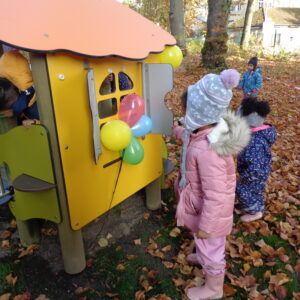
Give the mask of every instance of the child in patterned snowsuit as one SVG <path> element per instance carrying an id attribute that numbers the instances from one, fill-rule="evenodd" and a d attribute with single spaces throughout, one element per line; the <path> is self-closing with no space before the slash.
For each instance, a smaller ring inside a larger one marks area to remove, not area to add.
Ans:
<path id="1" fill-rule="evenodd" d="M 261 69 L 261 68 L 257 66 L 258 62 L 258 61 L 257 57 L 253 57 L 249 60 L 248 65 L 248 69 L 244 74 L 242 79 L 239 84 L 239 89 L 242 89 L 244 94 L 244 98 L 252 96 L 252 97 L 256 97 L 260 88 L 261 88 L 262 84 L 262 77 L 260 73 Z"/>
<path id="2" fill-rule="evenodd" d="M 238 85 L 240 74 L 235 70 L 224 70 L 221 75 L 209 74 L 205 76 L 195 84 L 189 86 L 184 98 L 186 102 L 185 127 L 180 126 L 174 127 L 174 135 L 183 141 L 180 175 L 175 183 L 175 190 L 179 201 L 176 214 L 177 226 L 185 226 L 193 231 L 196 248 L 196 253 L 186 256 L 189 262 L 201 264 L 206 277 L 204 286 L 191 288 L 186 292 L 189 300 L 212 299 L 223 298 L 223 286 L 226 262 L 224 258 L 225 252 L 226 235 L 231 233 L 233 222 L 233 212 L 236 182 L 236 171 L 233 156 L 241 152 L 250 140 L 250 131 L 246 121 L 227 110 L 229 104 L 232 97 L 232 89 Z"/>
<path id="3" fill-rule="evenodd" d="M 276 140 L 277 135 L 274 126 L 268 124 L 264 124 L 264 119 L 270 111 L 269 103 L 265 101 L 259 101 L 255 98 L 245 98 L 242 103 L 238 113 L 245 117 L 251 129 L 252 133 L 251 141 L 244 151 L 238 156 L 238 161 L 237 166 L 240 178 L 237 184 L 236 194 L 241 207 L 246 214 L 241 217 L 242 222 L 250 222 L 261 218 L 264 210 L 264 197 L 263 193 L 265 189 L 266 182 L 271 172 L 271 166 L 272 156 L 270 148 Z"/>

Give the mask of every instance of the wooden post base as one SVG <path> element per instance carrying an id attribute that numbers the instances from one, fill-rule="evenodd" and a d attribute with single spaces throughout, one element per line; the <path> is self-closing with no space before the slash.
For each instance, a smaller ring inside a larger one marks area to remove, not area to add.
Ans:
<path id="1" fill-rule="evenodd" d="M 161 186 L 160 177 L 149 184 L 146 188 L 146 205 L 149 210 L 155 210 L 160 208 L 161 206 Z"/>
<path id="2" fill-rule="evenodd" d="M 40 235 L 39 220 L 37 219 L 32 219 L 26 221 L 18 220 L 16 221 L 20 239 L 22 245 L 24 246 L 28 246 L 32 244 L 38 244 L 40 241 Z"/>

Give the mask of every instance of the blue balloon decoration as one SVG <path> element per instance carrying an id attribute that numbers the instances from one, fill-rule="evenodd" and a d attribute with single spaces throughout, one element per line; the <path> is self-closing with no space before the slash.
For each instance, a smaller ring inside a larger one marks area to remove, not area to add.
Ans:
<path id="1" fill-rule="evenodd" d="M 151 132 L 152 128 L 152 122 L 151 118 L 145 115 L 143 115 L 137 123 L 132 127 L 131 126 L 131 131 L 133 136 L 138 137 L 144 136 L 150 132 Z"/>

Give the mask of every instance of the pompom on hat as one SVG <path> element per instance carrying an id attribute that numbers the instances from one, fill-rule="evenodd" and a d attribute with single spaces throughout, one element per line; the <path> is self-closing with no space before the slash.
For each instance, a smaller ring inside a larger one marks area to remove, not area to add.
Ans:
<path id="1" fill-rule="evenodd" d="M 231 89 L 237 87 L 239 83 L 241 74 L 237 70 L 233 69 L 228 69 L 223 71 L 222 71 L 220 75 L 222 81 L 224 85 L 227 89 Z"/>

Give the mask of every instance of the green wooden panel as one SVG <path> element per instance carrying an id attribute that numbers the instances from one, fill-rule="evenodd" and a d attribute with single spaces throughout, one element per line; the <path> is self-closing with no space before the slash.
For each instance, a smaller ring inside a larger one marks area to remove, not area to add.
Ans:
<path id="1" fill-rule="evenodd" d="M 47 132 L 43 126 L 39 125 L 32 125 L 27 129 L 22 126 L 16 127 L 3 134 L 0 134 L 0 164 L 4 162 L 8 165 L 10 181 L 13 182 L 15 178 L 23 174 L 29 175 L 54 184 L 55 182 L 52 168 L 52 164 Z M 53 190 L 40 192 L 25 192 L 15 191 L 15 201 L 9 204 L 12 212 L 18 220 L 27 220 L 33 218 L 40 218 L 59 223 L 61 220 L 56 190 Z"/>

